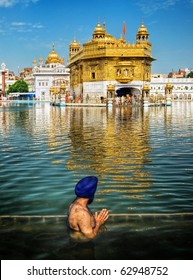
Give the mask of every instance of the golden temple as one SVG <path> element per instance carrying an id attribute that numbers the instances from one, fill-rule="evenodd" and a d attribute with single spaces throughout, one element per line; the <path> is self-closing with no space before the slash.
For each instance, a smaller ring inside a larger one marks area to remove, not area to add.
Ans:
<path id="1" fill-rule="evenodd" d="M 118 39 L 107 33 L 105 25 L 101 26 L 99 22 L 92 33 L 92 39 L 82 45 L 74 39 L 69 48 L 69 57 L 68 66 L 70 69 L 70 85 L 71 89 L 76 95 L 81 97 L 82 102 L 97 102 L 104 98 L 115 98 L 115 96 L 130 96 L 141 99 L 144 85 L 149 86 L 151 77 L 151 63 L 155 60 L 152 56 L 152 46 L 149 40 L 149 36 L 148 31 L 143 22 L 136 33 L 136 42 L 131 44 L 125 40 L 125 33 Z"/>

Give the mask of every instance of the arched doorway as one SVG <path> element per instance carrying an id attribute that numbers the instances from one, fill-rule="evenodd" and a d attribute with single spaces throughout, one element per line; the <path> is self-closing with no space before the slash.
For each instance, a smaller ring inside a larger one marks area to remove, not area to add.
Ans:
<path id="1" fill-rule="evenodd" d="M 135 104 L 137 101 L 137 103 L 140 102 L 142 95 L 140 89 L 132 87 L 121 87 L 116 90 L 116 96 L 120 98 L 124 96 L 124 97 L 128 97 L 128 96 L 132 98 Z"/>
<path id="2" fill-rule="evenodd" d="M 126 98 L 127 95 L 132 96 L 132 89 L 130 88 L 121 88 L 116 91 L 117 95 L 117 97 L 120 97 L 125 96 Z"/>

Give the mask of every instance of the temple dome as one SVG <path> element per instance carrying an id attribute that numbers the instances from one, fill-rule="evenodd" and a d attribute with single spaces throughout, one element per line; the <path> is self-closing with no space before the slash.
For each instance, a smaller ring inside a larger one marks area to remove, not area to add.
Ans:
<path id="1" fill-rule="evenodd" d="M 141 25 L 138 30 L 138 34 L 142 34 L 140 35 L 144 34 L 143 35 L 149 34 L 148 33 L 147 29 L 144 24 L 141 24 Z"/>
<path id="2" fill-rule="evenodd" d="M 76 38 L 74 38 L 74 41 L 69 45 L 74 48 L 80 47 L 80 43 L 76 41 Z"/>
<path id="3" fill-rule="evenodd" d="M 105 34 L 105 30 L 100 24 L 99 22 L 98 25 L 95 27 L 94 32 L 95 35 Z"/>
<path id="4" fill-rule="evenodd" d="M 115 43 L 116 41 L 116 39 L 111 35 L 106 33 L 105 36 L 105 41 L 108 42 Z"/>
<path id="5" fill-rule="evenodd" d="M 61 63 L 61 60 L 59 56 L 55 51 L 54 48 L 54 43 L 52 49 L 52 50 L 50 54 L 48 56 L 46 60 L 46 64 L 57 63 Z"/>
<path id="6" fill-rule="evenodd" d="M 138 32 L 136 36 L 136 39 L 138 43 L 146 43 L 148 42 L 148 38 L 149 36 L 148 31 L 144 24 L 142 23 L 138 30 Z"/>

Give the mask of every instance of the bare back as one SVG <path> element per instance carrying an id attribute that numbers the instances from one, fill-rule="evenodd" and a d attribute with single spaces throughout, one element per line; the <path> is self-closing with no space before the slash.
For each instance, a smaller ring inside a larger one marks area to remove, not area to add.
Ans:
<path id="1" fill-rule="evenodd" d="M 75 201 L 70 205 L 69 210 L 68 223 L 70 228 L 75 231 L 79 231 L 84 233 L 84 232 L 88 230 L 92 230 L 95 226 L 95 221 L 94 217 L 91 213 L 87 207 L 84 207 Z"/>
<path id="2" fill-rule="evenodd" d="M 68 220 L 68 224 L 69 228 L 73 230 L 75 233 L 80 234 L 89 239 L 91 239 L 95 237 L 99 231 L 100 227 L 108 218 L 108 213 L 107 209 L 102 209 L 100 213 L 95 212 L 93 216 L 88 207 L 89 198 L 81 198 L 77 197 L 74 202 L 70 205 L 69 209 Z"/>

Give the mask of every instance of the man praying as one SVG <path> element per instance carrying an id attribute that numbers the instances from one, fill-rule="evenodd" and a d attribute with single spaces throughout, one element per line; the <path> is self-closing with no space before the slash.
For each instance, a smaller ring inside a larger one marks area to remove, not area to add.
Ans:
<path id="1" fill-rule="evenodd" d="M 93 239 L 97 234 L 99 232 L 100 226 L 104 224 L 109 217 L 107 209 L 102 209 L 99 214 L 97 212 L 93 215 L 88 207 L 93 201 L 94 197 L 97 187 L 98 182 L 98 178 L 94 176 L 87 176 L 79 181 L 75 186 L 75 190 L 76 198 L 71 204 L 69 208 L 68 219 L 68 224 L 69 228 L 75 232 L 83 233 L 83 236 L 89 239 Z"/>

